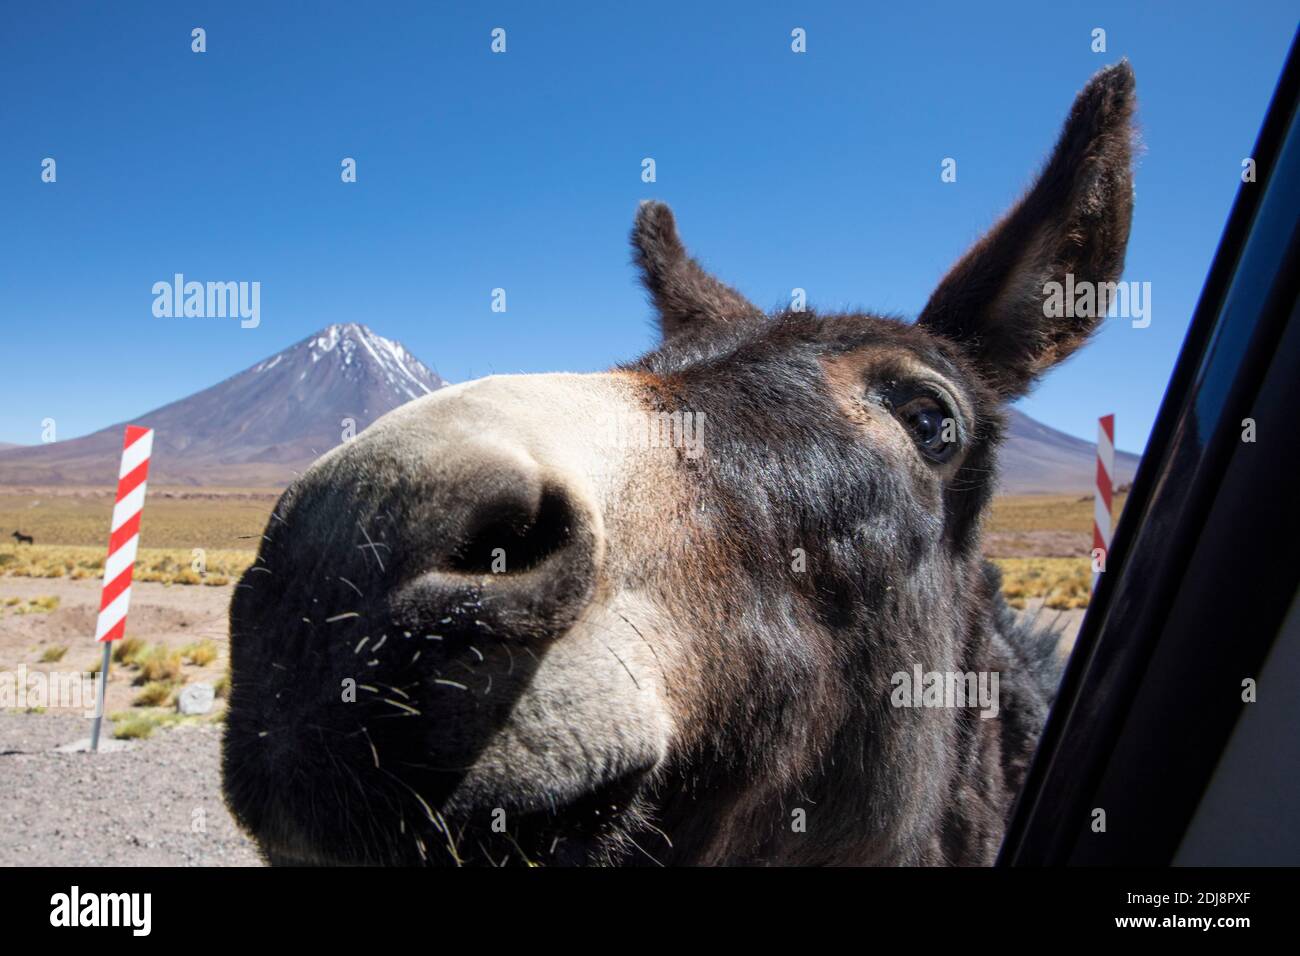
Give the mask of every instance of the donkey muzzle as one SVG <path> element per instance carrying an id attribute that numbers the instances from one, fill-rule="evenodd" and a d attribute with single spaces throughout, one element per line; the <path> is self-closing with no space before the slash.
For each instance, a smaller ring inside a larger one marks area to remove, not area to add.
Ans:
<path id="1" fill-rule="evenodd" d="M 597 472 L 573 457 L 573 443 L 550 417 L 568 390 L 560 387 L 552 401 L 521 408 L 515 380 L 487 380 L 410 403 L 322 458 L 284 494 L 269 524 L 256 562 L 237 586 L 231 609 L 231 691 L 223 764 L 227 799 L 240 822 L 258 838 L 270 859 L 300 862 L 465 862 L 464 833 L 509 834 L 512 840 L 578 848 L 663 753 L 661 706 L 589 619 L 600 612 L 597 593 L 605 547 Z"/>

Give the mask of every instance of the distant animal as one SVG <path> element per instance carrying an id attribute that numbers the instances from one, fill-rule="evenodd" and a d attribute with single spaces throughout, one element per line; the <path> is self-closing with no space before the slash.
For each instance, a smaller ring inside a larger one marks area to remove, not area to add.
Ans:
<path id="1" fill-rule="evenodd" d="M 12 536 L 18 544 L 26 543 L 30 545 L 34 544 L 34 539 L 32 536 L 24 534 L 18 531 L 14 531 Z"/>
<path id="2" fill-rule="evenodd" d="M 1122 270 L 1132 211 L 1131 149 L 1134 77 L 1126 62 L 1099 72 L 1080 94 L 1035 185 L 942 279 L 914 324 L 870 313 L 815 314 L 807 309 L 766 314 L 687 255 L 668 206 L 643 203 L 632 233 L 634 256 L 658 313 L 662 341 L 650 354 L 606 373 L 500 376 L 449 387 L 404 405 L 320 459 L 284 493 L 231 605 L 231 689 L 222 756 L 227 802 L 271 862 L 403 864 L 988 864 L 994 861 L 1060 675 L 1052 637 L 1016 620 L 1001 597 L 999 572 L 981 556 L 981 527 L 993 494 L 1006 406 L 1090 339 Z M 1049 286 L 1098 289 L 1089 308 L 1051 308 Z"/>

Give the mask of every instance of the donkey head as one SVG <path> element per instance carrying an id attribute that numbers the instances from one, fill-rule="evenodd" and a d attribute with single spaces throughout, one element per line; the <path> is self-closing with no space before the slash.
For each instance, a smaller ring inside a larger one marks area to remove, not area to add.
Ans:
<path id="1" fill-rule="evenodd" d="M 1081 94 L 1036 185 L 950 270 L 914 325 L 870 314 L 764 313 L 687 256 L 667 206 L 644 203 L 633 230 L 634 253 L 658 313 L 664 340 L 654 352 L 603 375 L 501 376 L 454 386 L 404 406 L 324 457 L 285 493 L 232 604 L 232 690 L 225 742 L 225 787 L 231 807 L 274 861 L 459 863 L 984 862 L 992 856 L 1048 694 L 1032 677 L 1033 649 L 1009 634 L 995 576 L 979 557 L 979 518 L 993 491 L 1003 405 L 1086 342 L 1102 315 L 1057 317 L 1043 305 L 1049 281 L 1112 283 L 1121 272 L 1131 213 L 1130 147 L 1134 76 L 1123 63 L 1099 73 Z M 968 709 L 891 707 L 891 675 L 920 665 L 927 671 L 1002 671 L 1001 713 L 986 721 Z"/>

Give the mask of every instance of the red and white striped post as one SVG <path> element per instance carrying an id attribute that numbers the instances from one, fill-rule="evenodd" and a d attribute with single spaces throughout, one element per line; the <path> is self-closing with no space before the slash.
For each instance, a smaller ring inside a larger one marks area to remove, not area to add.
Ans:
<path id="1" fill-rule="evenodd" d="M 97 751 L 105 703 L 108 673 L 111 661 L 111 643 L 124 635 L 129 604 L 133 569 L 138 549 L 139 531 L 154 433 L 152 429 L 128 425 L 126 429 L 105 568 L 101 601 L 96 630 L 96 640 L 104 644 L 100 678 L 100 687 L 91 739 L 91 751 Z"/>
<path id="2" fill-rule="evenodd" d="M 1112 515 L 1114 456 L 1114 414 L 1100 417 L 1097 444 L 1097 462 L 1095 488 L 1093 534 L 1093 550 L 1094 568 L 1098 568 L 1098 557 L 1100 557 L 1100 568 L 1104 569 L 1112 538 Z M 1100 578 L 1100 571 L 1095 571 L 1093 577 L 1093 589 Z"/>

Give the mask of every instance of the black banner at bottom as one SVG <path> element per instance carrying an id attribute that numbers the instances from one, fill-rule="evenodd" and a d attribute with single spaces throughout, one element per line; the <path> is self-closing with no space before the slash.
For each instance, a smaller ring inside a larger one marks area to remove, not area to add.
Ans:
<path id="1" fill-rule="evenodd" d="M 432 943 L 481 934 L 484 941 L 518 934 L 522 941 L 552 946 L 556 930 L 571 938 L 574 931 L 611 942 L 622 932 L 695 936 L 688 926 L 763 933 L 777 926 L 822 934 L 839 923 L 865 942 L 901 934 L 923 941 L 936 933 L 974 940 L 986 935 L 1043 931 L 1054 935 L 1037 939 L 1157 934 L 1185 938 L 1195 934 L 1227 942 L 1237 933 L 1285 928 L 1296 916 L 1294 870 L 1199 869 L 1195 870 L 872 870 L 720 869 L 611 871 L 607 870 L 213 869 L 13 869 L 0 869 L 0 905 L 8 942 L 15 943 L 32 933 L 137 940 L 212 940 L 229 946 L 250 929 L 274 928 L 298 941 L 377 941 L 410 932 Z"/>

